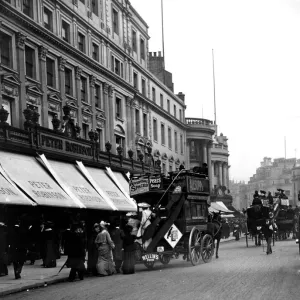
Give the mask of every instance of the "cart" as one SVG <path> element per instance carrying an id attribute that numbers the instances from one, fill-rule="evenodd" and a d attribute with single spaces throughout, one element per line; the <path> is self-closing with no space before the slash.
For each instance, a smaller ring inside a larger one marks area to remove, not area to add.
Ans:
<path id="1" fill-rule="evenodd" d="M 138 204 L 145 202 L 149 204 L 153 213 L 151 223 L 146 229 L 142 237 L 142 244 L 138 246 L 136 258 L 144 263 L 147 268 L 152 269 L 156 260 L 164 264 L 168 264 L 172 258 L 177 258 L 181 255 L 194 266 L 198 264 L 202 260 L 207 263 L 211 261 L 214 251 L 214 245 L 213 241 L 214 233 L 213 224 L 208 222 L 208 208 L 210 204 L 209 185 L 209 180 L 206 174 L 196 173 L 185 170 L 181 170 L 177 172 L 170 172 L 168 177 L 158 174 L 153 174 L 132 176 L 130 180 L 130 194 Z M 150 244 L 145 248 L 146 241 Z"/>

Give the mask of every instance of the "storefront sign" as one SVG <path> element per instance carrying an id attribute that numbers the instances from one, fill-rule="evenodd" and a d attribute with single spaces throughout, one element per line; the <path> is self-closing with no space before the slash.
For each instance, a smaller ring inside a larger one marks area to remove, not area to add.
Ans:
<path id="1" fill-rule="evenodd" d="M 162 189 L 162 179 L 161 175 L 151 175 L 149 178 L 149 189 L 152 190 L 157 190 Z"/>
<path id="2" fill-rule="evenodd" d="M 165 235 L 164 237 L 170 245 L 171 246 L 174 248 L 181 238 L 183 236 L 179 229 L 173 224 Z"/>
<path id="3" fill-rule="evenodd" d="M 150 262 L 154 262 L 155 260 L 159 260 L 159 256 L 158 254 L 150 253 L 148 254 L 146 254 L 142 256 L 142 260 L 145 261 Z"/>
<path id="4" fill-rule="evenodd" d="M 40 147 L 43 148 L 47 148 L 53 150 L 57 150 L 61 152 L 70 153 L 86 157 L 92 157 L 93 155 L 92 146 L 89 144 L 79 143 L 59 137 L 56 135 L 52 135 L 47 133 L 41 133 L 40 136 Z"/>

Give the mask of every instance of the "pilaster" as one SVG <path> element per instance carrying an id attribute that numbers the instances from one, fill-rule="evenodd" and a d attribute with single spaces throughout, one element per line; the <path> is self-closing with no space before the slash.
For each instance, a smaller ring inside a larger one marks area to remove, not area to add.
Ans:
<path id="1" fill-rule="evenodd" d="M 114 93 L 114 89 L 116 89 L 112 86 L 109 86 L 108 90 L 108 94 L 109 112 L 108 110 L 109 116 L 109 122 L 110 134 L 110 138 L 112 146 L 112 153 L 116 153 L 116 145 L 114 135 L 114 129 L 115 111 L 115 106 Z"/>
<path id="2" fill-rule="evenodd" d="M 62 99 L 62 106 L 64 106 L 66 102 L 65 93 L 65 68 L 66 60 L 63 56 L 59 57 L 59 81 L 60 91 L 60 95 Z"/>
<path id="3" fill-rule="evenodd" d="M 95 85 L 96 77 L 92 75 L 91 74 L 89 79 L 90 91 L 90 98 L 92 109 L 93 114 L 92 119 L 92 129 L 96 128 L 96 111 L 95 94 Z"/>
<path id="4" fill-rule="evenodd" d="M 213 187 L 213 168 L 212 170 L 213 166 L 211 156 L 211 150 L 212 144 L 210 141 L 207 146 L 208 146 L 207 149 L 207 157 L 208 173 L 209 181 L 210 187 L 209 185 L 210 191 L 212 191 Z"/>
<path id="5" fill-rule="evenodd" d="M 219 185 L 222 186 L 223 185 L 222 174 L 222 162 L 218 162 L 219 172 Z"/>
<path id="6" fill-rule="evenodd" d="M 103 85 L 104 103 L 104 107 L 106 119 L 105 124 L 105 142 L 110 141 L 111 143 L 110 135 L 109 118 L 109 108 L 108 91 L 108 87 L 109 87 L 107 83 L 104 83 Z"/>
<path id="7" fill-rule="evenodd" d="M 203 163 L 206 163 L 207 165 L 208 161 L 208 154 L 206 141 L 205 140 L 202 147 L 203 157 Z"/>
<path id="8" fill-rule="evenodd" d="M 127 149 L 132 149 L 133 145 L 132 142 L 132 129 L 133 131 L 132 124 L 132 119 L 131 106 L 132 100 L 130 97 L 126 97 L 126 118 L 127 132 L 126 139 Z"/>
<path id="9" fill-rule="evenodd" d="M 77 114 L 77 121 L 79 126 L 82 127 L 82 110 L 81 93 L 81 80 L 82 70 L 78 65 L 75 69 L 75 80 L 76 84 L 75 85 L 77 89 L 76 91 L 77 97 L 77 105 L 78 109 Z M 82 130 L 81 133 L 82 135 Z"/>

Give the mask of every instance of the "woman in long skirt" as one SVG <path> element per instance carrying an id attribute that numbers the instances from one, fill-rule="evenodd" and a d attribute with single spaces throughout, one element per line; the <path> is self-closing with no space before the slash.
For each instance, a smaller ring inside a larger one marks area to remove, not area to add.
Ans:
<path id="1" fill-rule="evenodd" d="M 98 250 L 95 243 L 95 240 L 100 231 L 100 225 L 97 223 L 94 224 L 93 232 L 91 236 L 88 241 L 88 258 L 87 269 L 88 273 L 93 275 L 97 275 L 97 271 L 96 266 L 98 259 Z"/>
<path id="2" fill-rule="evenodd" d="M 124 229 L 123 245 L 124 251 L 124 256 L 122 268 L 123 274 L 134 274 L 135 272 L 135 252 L 136 248 L 134 243 L 135 237 L 131 232 L 132 232 L 132 227 L 128 225 L 126 225 Z"/>
<path id="3" fill-rule="evenodd" d="M 114 266 L 114 264 L 112 258 L 112 251 L 115 247 L 115 246 L 108 232 L 107 227 L 110 224 L 103 221 L 101 221 L 100 224 L 101 231 L 97 236 L 95 242 L 97 246 L 98 250 L 98 259 L 96 267 L 99 276 L 105 276 L 114 274 L 116 272 Z"/>

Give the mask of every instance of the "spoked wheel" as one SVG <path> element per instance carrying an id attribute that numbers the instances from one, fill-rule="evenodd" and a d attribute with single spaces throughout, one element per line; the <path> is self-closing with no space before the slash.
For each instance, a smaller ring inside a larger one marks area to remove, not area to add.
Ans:
<path id="1" fill-rule="evenodd" d="M 159 258 L 160 262 L 164 265 L 166 265 L 170 262 L 171 256 L 169 255 L 160 255 Z"/>
<path id="2" fill-rule="evenodd" d="M 201 254 L 201 234 L 197 228 L 195 227 L 193 227 L 189 237 L 189 257 L 192 264 L 193 265 L 195 266 L 196 265 L 200 262 Z"/>
<path id="3" fill-rule="evenodd" d="M 153 269 L 155 261 L 143 261 L 144 265 L 149 269 L 151 269 L 149 270 Z"/>
<path id="4" fill-rule="evenodd" d="M 211 261 L 214 252 L 214 248 L 213 237 L 209 234 L 205 234 L 201 242 L 201 255 L 204 262 L 207 263 Z"/>

